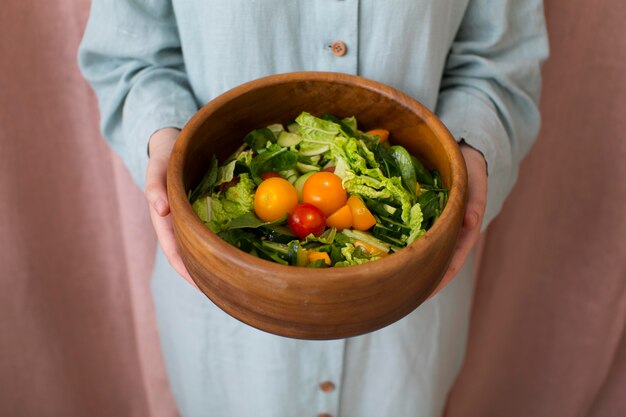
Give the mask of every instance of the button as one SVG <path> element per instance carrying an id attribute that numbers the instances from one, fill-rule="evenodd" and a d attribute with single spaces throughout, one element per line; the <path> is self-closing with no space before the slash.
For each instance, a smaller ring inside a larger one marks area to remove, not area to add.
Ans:
<path id="1" fill-rule="evenodd" d="M 344 42 L 340 41 L 336 41 L 332 43 L 331 48 L 332 52 L 335 56 L 340 57 L 344 56 L 347 52 L 347 47 Z"/>
<path id="2" fill-rule="evenodd" d="M 335 385 L 333 382 L 329 381 L 324 381 L 319 384 L 320 389 L 325 393 L 330 393 L 334 391 L 335 389 Z"/>

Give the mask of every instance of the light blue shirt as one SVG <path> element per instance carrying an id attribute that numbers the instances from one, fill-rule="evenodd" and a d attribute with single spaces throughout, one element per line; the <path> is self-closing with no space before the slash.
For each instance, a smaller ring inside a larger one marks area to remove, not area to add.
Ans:
<path id="1" fill-rule="evenodd" d="M 362 75 L 400 89 L 435 111 L 458 140 L 462 139 L 485 155 L 490 178 L 485 226 L 496 215 L 516 179 L 518 164 L 533 142 L 539 127 L 538 98 L 540 87 L 540 65 L 549 54 L 541 0 L 117 0 L 94 0 L 86 33 L 79 52 L 80 67 L 99 98 L 102 132 L 115 151 L 121 155 L 140 187 L 144 187 L 148 140 L 151 134 L 162 127 L 182 127 L 201 105 L 238 84 L 269 74 L 303 70 L 331 71 Z M 443 293 L 394 325 L 368 335 L 347 340 L 311 342 L 286 339 L 260 332 L 230 318 L 178 277 L 159 254 L 154 275 L 153 288 L 166 363 L 175 397 L 183 416 L 314 416 L 321 412 L 337 416 L 438 416 L 449 388 L 460 365 L 464 347 L 471 288 L 467 268 Z M 338 40 L 346 43 L 347 54 L 334 56 L 329 45 Z M 327 394 L 317 387 L 324 380 L 332 381 L 336 389 Z"/>

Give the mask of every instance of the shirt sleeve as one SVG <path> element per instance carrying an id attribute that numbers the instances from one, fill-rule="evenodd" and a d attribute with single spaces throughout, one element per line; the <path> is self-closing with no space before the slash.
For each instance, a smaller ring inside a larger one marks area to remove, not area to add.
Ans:
<path id="1" fill-rule="evenodd" d="M 487 163 L 488 175 L 488 189 L 487 204 L 483 225 L 483 230 L 497 214 L 516 180 L 519 162 L 531 147 L 539 130 L 540 120 L 538 104 L 541 81 L 541 65 L 548 55 L 548 46 L 542 0 L 471 0 L 450 51 L 443 76 L 437 108 L 437 113 L 456 139 L 465 142 L 482 153 Z"/>
<path id="2" fill-rule="evenodd" d="M 127 0 L 121 1 L 93 0 L 87 27 L 78 52 L 78 60 L 81 71 L 96 93 L 101 115 L 100 127 L 103 135 L 112 148 L 121 156 L 137 184 L 144 190 L 145 184 L 145 173 L 148 161 L 147 148 L 149 137 L 156 131 L 165 127 L 181 128 L 197 110 L 198 106 L 187 79 L 175 17 L 169 0 Z"/>

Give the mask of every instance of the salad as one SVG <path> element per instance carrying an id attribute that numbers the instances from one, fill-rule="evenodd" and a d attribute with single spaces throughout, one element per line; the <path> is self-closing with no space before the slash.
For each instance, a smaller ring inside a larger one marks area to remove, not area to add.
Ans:
<path id="1" fill-rule="evenodd" d="M 304 112 L 286 126 L 276 124 L 253 130 L 244 137 L 242 146 L 220 166 L 215 156 L 202 180 L 188 195 L 194 211 L 206 226 L 227 242 L 255 256 L 282 264 L 320 268 L 355 265 L 379 259 L 402 249 L 423 235 L 439 216 L 448 200 L 448 190 L 442 188 L 440 173 L 428 170 L 402 146 L 389 144 L 389 131 L 381 129 L 364 132 L 359 130 L 355 117 L 340 119 L 329 114 L 319 118 Z"/>

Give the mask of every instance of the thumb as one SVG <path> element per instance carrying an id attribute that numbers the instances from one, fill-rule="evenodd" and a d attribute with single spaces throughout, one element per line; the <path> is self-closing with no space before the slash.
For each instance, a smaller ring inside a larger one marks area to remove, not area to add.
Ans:
<path id="1" fill-rule="evenodd" d="M 167 166 L 167 162 L 161 159 L 151 158 L 148 165 L 146 176 L 146 189 L 145 194 L 149 204 L 159 216 L 166 216 L 169 212 L 169 206 L 167 196 L 166 180 Z"/>
<path id="2" fill-rule="evenodd" d="M 150 157 L 146 174 L 146 189 L 145 194 L 149 204 L 159 216 L 165 216 L 169 214 L 169 205 L 167 195 L 167 186 L 166 184 L 168 160 L 174 143 L 179 132 L 177 129 L 166 128 L 158 131 L 153 134 L 150 139 L 149 148 Z"/>
<path id="3" fill-rule="evenodd" d="M 463 228 L 469 230 L 480 227 L 483 219 L 486 207 L 487 185 L 487 169 L 485 160 L 480 152 L 466 145 L 462 145 L 461 150 L 466 161 L 468 173 L 468 197 L 466 211 L 463 221 Z"/>

